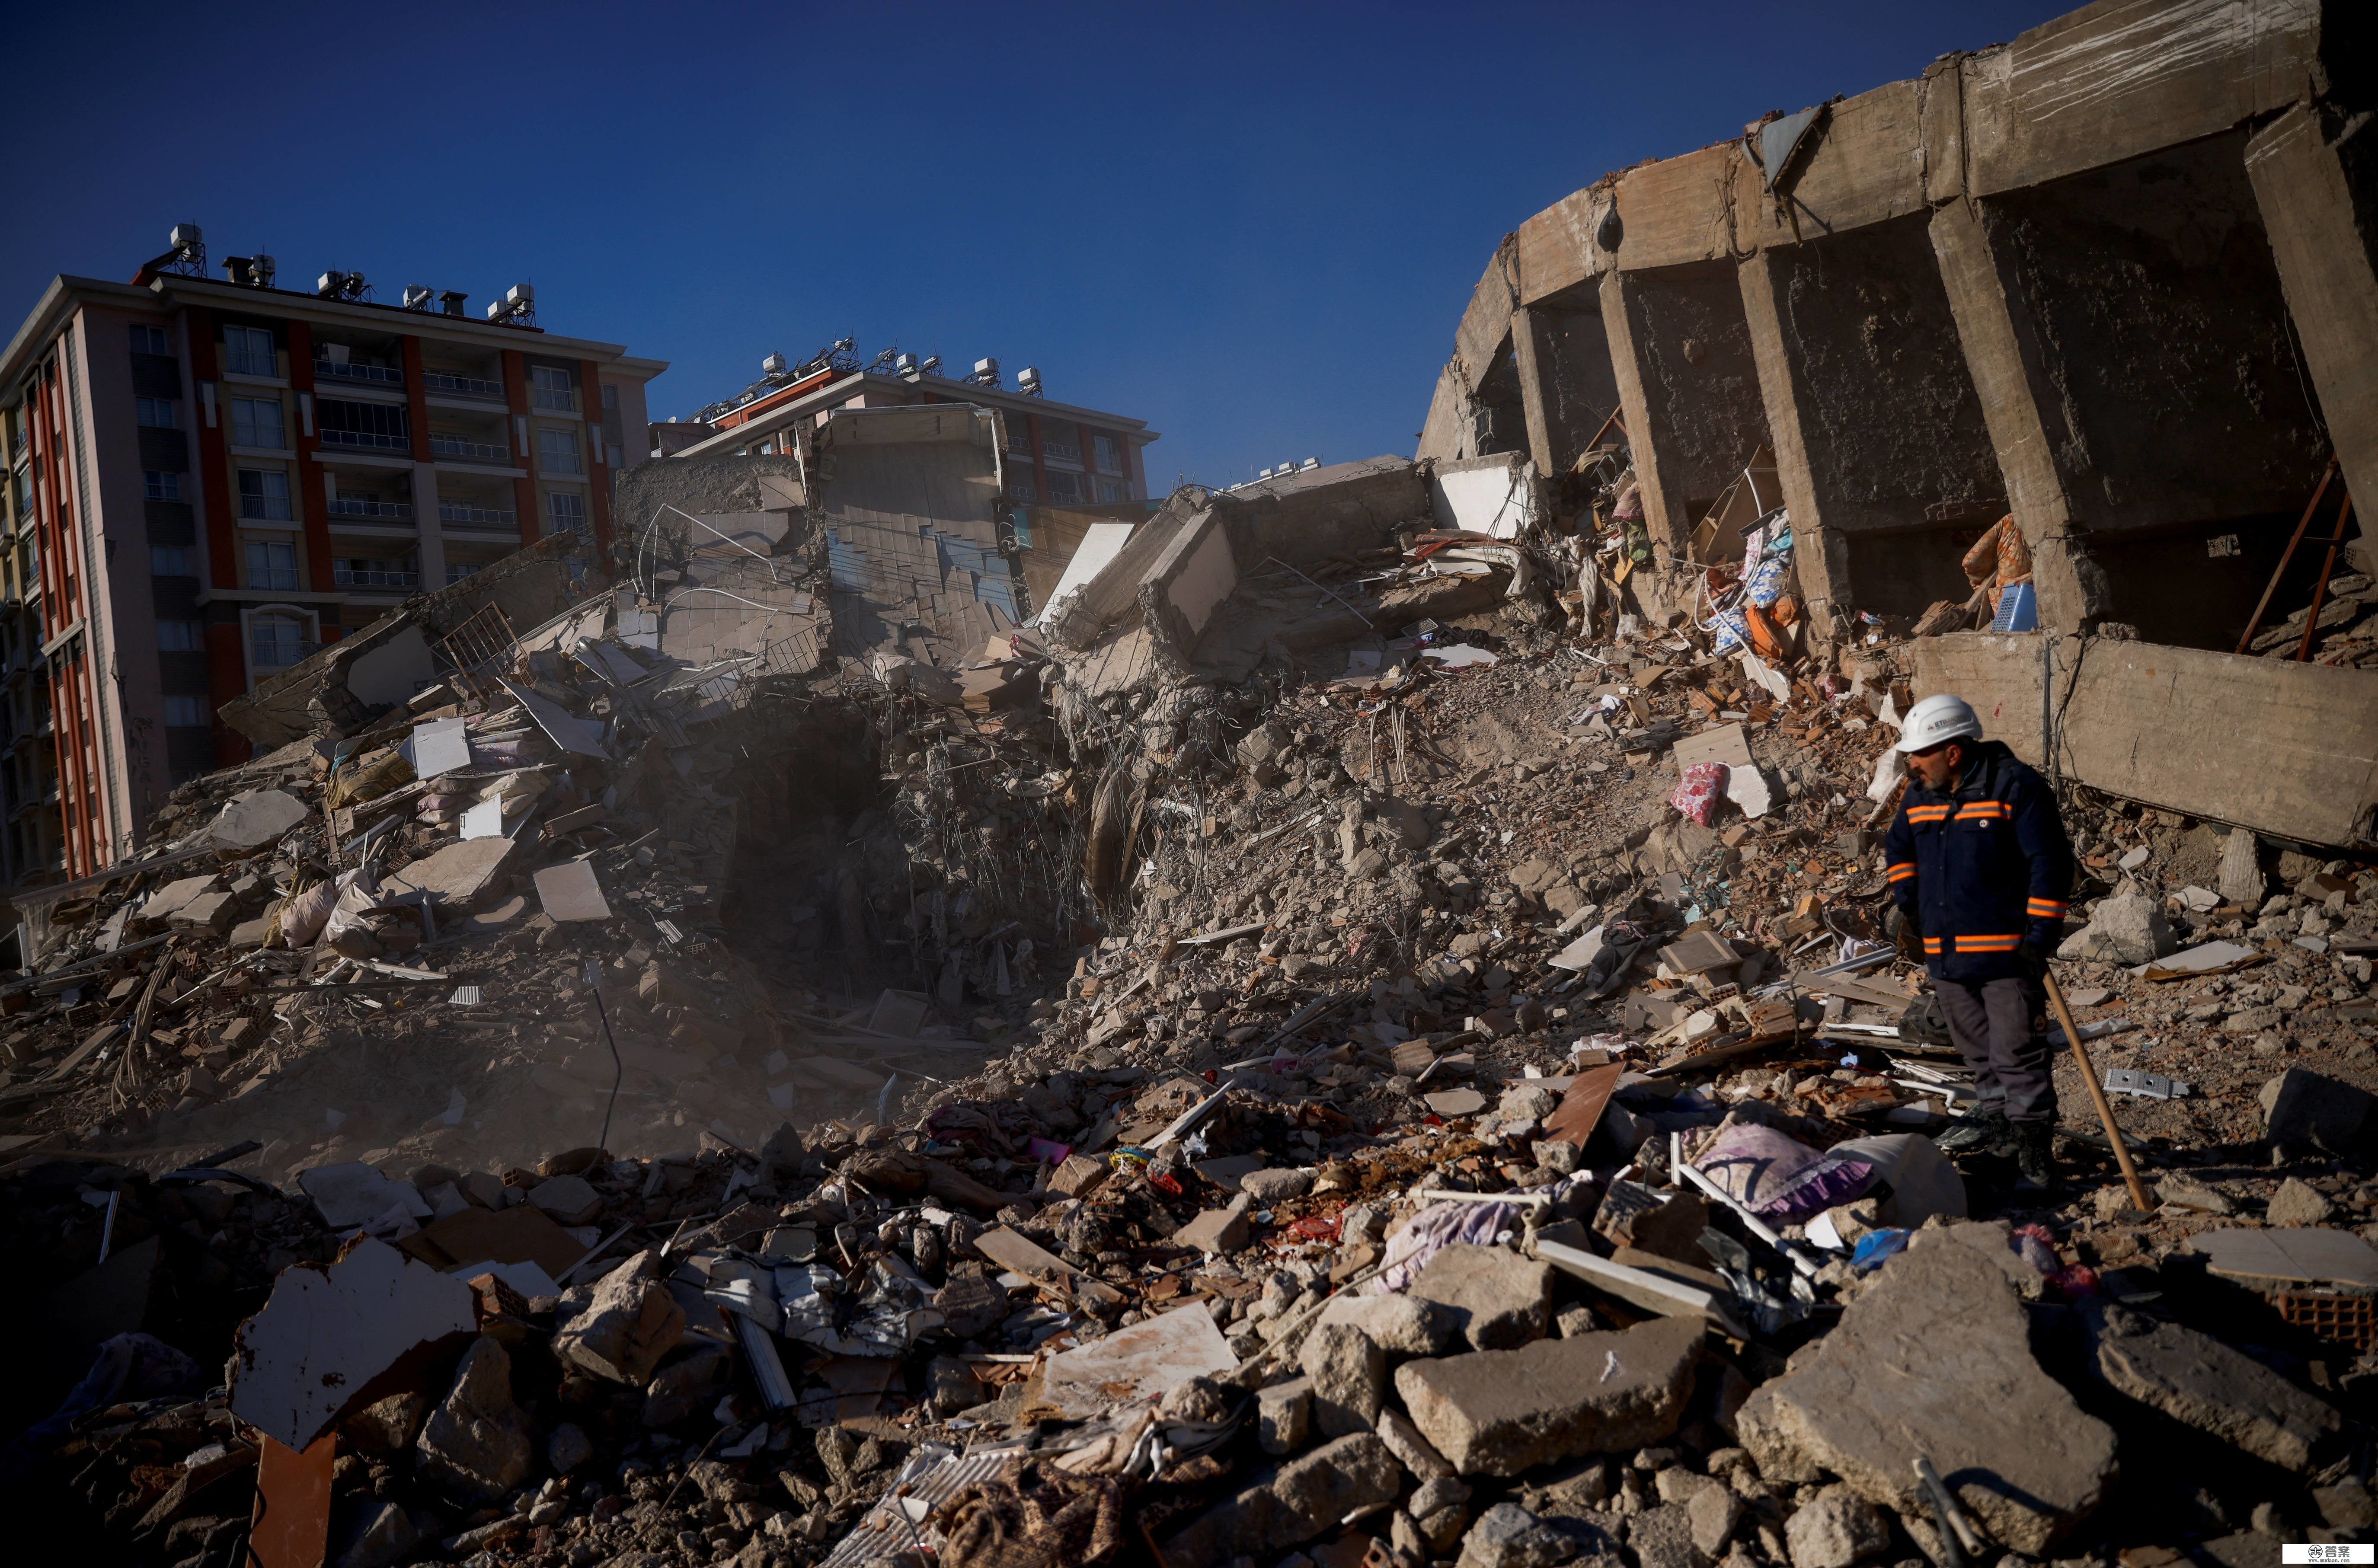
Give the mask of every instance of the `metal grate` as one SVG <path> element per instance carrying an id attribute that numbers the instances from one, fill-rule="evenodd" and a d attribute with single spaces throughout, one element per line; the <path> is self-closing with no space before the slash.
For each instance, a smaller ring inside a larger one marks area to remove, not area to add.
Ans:
<path id="1" fill-rule="evenodd" d="M 517 638 L 499 607 L 490 603 L 471 615 L 434 645 L 437 653 L 449 668 L 466 673 L 484 673 L 495 668 L 509 672 Z"/>

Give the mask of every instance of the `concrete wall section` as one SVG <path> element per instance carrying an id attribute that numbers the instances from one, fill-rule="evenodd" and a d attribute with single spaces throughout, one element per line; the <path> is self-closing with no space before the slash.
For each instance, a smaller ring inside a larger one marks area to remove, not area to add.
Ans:
<path id="1" fill-rule="evenodd" d="M 1964 548 L 1942 531 L 1993 521 L 2003 511 L 2004 485 L 1922 218 L 1907 217 L 1809 243 L 1764 250 L 1740 264 L 1741 293 L 1785 498 L 1795 522 L 1800 582 L 1820 616 L 1828 603 L 1918 614 L 1936 597 L 1963 597 L 1966 588 L 1957 562 Z M 1940 570 L 1911 577 L 1903 569 L 1860 571 L 1865 556 L 1852 542 L 1888 531 L 1926 531 L 1907 550 L 1940 554 Z"/>
<path id="2" fill-rule="evenodd" d="M 1436 381 L 1422 429 L 1417 435 L 1415 461 L 1471 456 L 1471 431 L 1468 386 L 1458 355 L 1444 366 Z"/>
<path id="3" fill-rule="evenodd" d="M 1209 510 L 1183 526 L 1157 560 L 1139 587 L 1139 598 L 1148 624 L 1180 660 L 1186 661 L 1216 608 L 1238 585 L 1238 566 L 1231 548 L 1230 532 L 1218 512 Z"/>
<path id="4" fill-rule="evenodd" d="M 2065 777 L 2120 796 L 2315 845 L 2369 846 L 2378 825 L 2378 673 L 2108 639 L 1956 634 L 1911 643 L 1916 696 L 1954 691 L 1975 705 L 1990 737 L 2003 740 L 2026 761 L 2042 766 L 2051 721 L 2059 766 Z M 2052 716 L 2043 708 L 2042 683 L 2051 681 L 2057 702 Z M 2219 746 L 2194 743 L 2207 734 L 2222 737 Z"/>
<path id="5" fill-rule="evenodd" d="M 1643 271 L 1619 271 L 1604 281 L 1603 322 L 1610 326 L 1615 310 L 1626 313 L 1625 331 L 1612 331 L 1614 363 L 1651 533 L 1680 555 L 1692 525 L 1758 449 L 1770 443 L 1768 425 L 1735 267 L 1729 263 L 1707 263 Z M 1616 365 L 1623 347 L 1629 364 Z"/>
<path id="6" fill-rule="evenodd" d="M 1734 213 L 1736 201 L 1750 197 L 1735 185 L 1747 168 L 1740 145 L 1730 140 L 1682 156 L 1638 166 L 1620 176 L 1615 194 L 1622 229 L 1615 266 L 1624 271 L 1671 267 L 1735 255 Z"/>
<path id="7" fill-rule="evenodd" d="M 1514 319 L 1515 365 L 1522 383 L 1523 410 L 1529 414 L 1529 452 L 1541 474 L 1561 473 L 1585 449 L 1620 401 L 1598 293 L 1588 288 L 1528 308 Z M 1522 318 L 1531 329 L 1522 335 L 1517 325 Z"/>
<path id="8" fill-rule="evenodd" d="M 1328 465 L 1214 495 L 1213 509 L 1229 529 L 1237 558 L 1254 566 L 1271 557 L 1293 567 L 1348 552 L 1375 548 L 1387 540 L 1394 525 L 1433 516 L 1426 477 L 1417 465 L 1397 457 L 1384 456 L 1350 463 Z"/>
<path id="9" fill-rule="evenodd" d="M 1807 242 L 1925 210 L 1925 162 L 1920 155 L 1926 82 L 1904 79 L 1833 104 L 1786 176 L 1783 203 L 1764 189 L 1761 171 L 1745 167 L 1738 188 L 1736 250 Z"/>
<path id="10" fill-rule="evenodd" d="M 2066 437 L 2054 453 L 2079 510 L 2095 532 L 2299 508 L 2309 496 L 2327 450 L 2293 349 L 2276 269 L 2244 165 L 2241 133 L 2216 138 L 1984 202 L 1994 248 L 2038 329 L 2044 384 L 2034 391 L 2069 410 Z"/>
<path id="11" fill-rule="evenodd" d="M 1521 304 L 1534 305 L 1566 291 L 1583 287 L 1588 291 L 1611 263 L 1611 254 L 1601 249 L 1594 237 L 1615 196 L 1611 183 L 1604 182 L 1577 192 L 1530 218 L 1516 233 L 1517 261 Z"/>

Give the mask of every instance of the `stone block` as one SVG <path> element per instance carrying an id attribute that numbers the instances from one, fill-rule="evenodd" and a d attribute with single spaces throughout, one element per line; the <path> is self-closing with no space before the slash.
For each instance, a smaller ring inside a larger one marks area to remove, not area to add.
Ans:
<path id="1" fill-rule="evenodd" d="M 1236 1251 L 1245 1245 L 1251 1230 L 1248 1219 L 1249 1199 L 1243 1191 L 1226 1208 L 1205 1211 L 1179 1229 L 1171 1239 L 1178 1246 L 1194 1247 L 1210 1256 Z"/>
<path id="2" fill-rule="evenodd" d="M 1918 1454 L 1929 1457 L 1985 1531 L 2009 1550 L 2037 1558 L 2105 1499 L 2114 1476 L 2115 1435 L 2038 1368 L 2030 1349 L 2028 1318 L 2012 1280 L 1984 1249 L 1947 1242 L 1913 1247 L 1889 1263 L 1848 1307 L 1835 1329 L 1796 1354 L 1790 1371 L 1754 1391 L 1736 1418 L 1737 1434 L 1771 1486 L 1829 1470 L 1868 1501 L 1913 1519 L 1928 1517 L 1911 1466 Z"/>
<path id="3" fill-rule="evenodd" d="M 732 1376 L 734 1359 L 727 1346 L 703 1338 L 658 1369 L 646 1385 L 641 1420 L 646 1429 L 664 1429 L 708 1412 L 715 1405 L 717 1396 Z"/>
<path id="4" fill-rule="evenodd" d="M 2109 1304 L 2095 1314 L 2092 1329 L 2094 1371 L 2109 1387 L 2180 1422 L 2273 1464 L 2299 1472 L 2310 1470 L 2342 1428 L 2339 1412 L 2252 1358 L 2196 1330 Z"/>
<path id="5" fill-rule="evenodd" d="M 1307 1335 L 1300 1352 L 1300 1368 L 1311 1383 L 1315 1423 L 1324 1436 L 1335 1438 L 1373 1429 L 1388 1390 L 1385 1351 L 1360 1329 L 1344 1323 L 1317 1323 Z"/>
<path id="6" fill-rule="evenodd" d="M 493 1338 L 481 1337 L 465 1352 L 449 1396 L 430 1415 L 415 1442 L 415 1474 L 461 1501 L 483 1504 L 501 1497 L 527 1479 L 534 1458 L 530 1418 L 512 1400 L 509 1353 Z"/>
<path id="7" fill-rule="evenodd" d="M 1793 1514 L 1784 1529 L 1793 1568 L 1847 1568 L 1861 1559 L 1887 1550 L 1891 1543 L 1890 1526 L 1877 1508 L 1847 1485 L 1829 1486 Z"/>
<path id="8" fill-rule="evenodd" d="M 1450 1479 L 1454 1475 L 1453 1467 L 1405 1415 L 1390 1406 L 1381 1409 L 1374 1429 L 1407 1470 L 1423 1482 Z"/>
<path id="9" fill-rule="evenodd" d="M 1309 1167 L 1259 1169 L 1243 1174 L 1239 1179 L 1239 1190 L 1248 1196 L 1254 1207 L 1266 1210 L 1282 1201 L 1303 1196 L 1311 1191 L 1315 1177 L 1315 1171 Z"/>
<path id="10" fill-rule="evenodd" d="M 1459 1314 L 1465 1340 L 1476 1350 L 1510 1349 L 1543 1337 L 1550 1329 L 1554 1273 L 1552 1265 L 1497 1249 L 1458 1242 L 1440 1251 L 1414 1279 L 1408 1291 L 1417 1299 L 1437 1302 Z"/>
<path id="11" fill-rule="evenodd" d="M 553 1344 L 557 1358 L 611 1381 L 640 1387 L 649 1382 L 658 1363 L 683 1335 L 686 1318 L 659 1275 L 667 1266 L 658 1252 L 649 1251 L 631 1257 L 597 1282 L 587 1306 L 556 1332 Z"/>
<path id="12" fill-rule="evenodd" d="M 578 1226 L 592 1223 L 601 1212 L 602 1197 L 582 1177 L 570 1175 L 547 1179 L 528 1191 L 529 1201 L 562 1226 Z"/>
<path id="13" fill-rule="evenodd" d="M 1394 1383 L 1414 1425 L 1461 1475 L 1516 1475 L 1534 1465 L 1587 1454 L 1636 1448 L 1673 1434 L 1685 1406 L 1701 1352 L 1702 1324 L 1686 1319 L 1658 1319 L 1625 1331 L 1534 1342 L 1519 1349 L 1413 1360 L 1398 1370 Z"/>
<path id="14" fill-rule="evenodd" d="M 1309 1378 L 1300 1377 L 1265 1387 L 1257 1392 L 1257 1432 L 1259 1444 L 1267 1454 L 1280 1455 L 1295 1453 L 1305 1445 L 1312 1427 L 1312 1383 Z"/>
<path id="15" fill-rule="evenodd" d="M 2354 1086 L 2300 1068 L 2291 1068 L 2266 1082 L 2258 1093 L 2266 1135 L 2275 1143 L 2298 1149 L 2315 1148 L 2336 1155 L 2358 1154 L 2371 1136 L 2372 1095 Z"/>
<path id="16" fill-rule="evenodd" d="M 1576 1554 L 1577 1546 L 1567 1536 L 1548 1526 L 1517 1504 L 1503 1502 L 1485 1511 L 1464 1536 L 1457 1568 L 1548 1568 Z"/>
<path id="17" fill-rule="evenodd" d="M 1318 1323 L 1346 1323 L 1360 1329 L 1394 1358 L 1444 1355 L 1462 1340 L 1462 1319 L 1453 1308 L 1406 1293 L 1380 1295 L 1350 1291 L 1333 1298 L 1320 1313 Z"/>

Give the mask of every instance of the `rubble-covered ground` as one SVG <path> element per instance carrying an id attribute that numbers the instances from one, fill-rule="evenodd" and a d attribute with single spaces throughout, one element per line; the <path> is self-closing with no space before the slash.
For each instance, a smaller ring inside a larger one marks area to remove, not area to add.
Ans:
<path id="1" fill-rule="evenodd" d="M 51 906 L 39 964 L 0 989 L 13 1343 L 5 1468 L 15 1527 L 84 1562 L 233 1564 L 254 1536 L 336 1564 L 1068 1563 L 1847 1568 L 1854 1562 L 2269 1562 L 2282 1541 L 2370 1540 L 2376 1221 L 2378 883 L 2364 866 L 2072 790 L 2065 805 L 2084 869 L 2059 977 L 2114 1095 L 2148 1201 L 2123 1182 L 2072 1056 L 2059 1059 L 2067 1190 L 2027 1199 L 1995 1155 L 1949 1162 L 1931 1143 L 1968 1081 L 1891 943 L 1878 842 L 1895 797 L 1892 646 L 1719 652 L 1712 617 L 1650 615 L 1603 575 L 1626 542 L 1605 490 L 1526 549 L 1534 582 L 1486 613 L 1266 659 L 1240 683 L 1157 667 L 1116 689 L 1021 631 L 954 681 L 859 662 L 751 680 L 673 668 L 621 629 L 638 586 L 495 671 L 460 672 L 355 734 L 326 734 L 177 791 L 142 861 Z M 1706 824 L 1672 803 L 1689 760 L 1731 761 Z M 1298 572 L 1323 593 L 1361 593 L 1377 560 Z M 1254 616 L 1303 589 L 1252 579 L 1217 614 Z M 1423 518 L 1385 551 L 1390 571 L 1421 571 Z M 822 551 L 794 537 L 781 550 L 823 591 Z"/>

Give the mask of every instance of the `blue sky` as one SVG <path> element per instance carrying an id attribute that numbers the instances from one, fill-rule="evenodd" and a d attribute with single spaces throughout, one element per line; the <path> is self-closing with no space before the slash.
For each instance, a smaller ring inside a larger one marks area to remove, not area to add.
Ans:
<path id="1" fill-rule="evenodd" d="M 126 278 L 178 220 L 203 224 L 213 257 L 267 249 L 290 281 L 334 267 L 363 271 L 390 300 L 408 282 L 467 290 L 474 313 L 512 281 L 534 281 L 543 324 L 673 363 L 653 388 L 654 415 L 684 414 L 750 382 L 772 350 L 795 357 L 847 334 L 867 356 L 883 346 L 1040 368 L 1051 397 L 1146 418 L 1164 437 L 1148 451 L 1150 485 L 1229 482 L 1285 459 L 1333 461 L 1411 449 L 1467 294 L 1504 232 L 1606 171 L 1723 139 L 1750 119 L 1916 74 L 1940 53 L 2000 42 L 2069 7 L 2050 0 L 1859 4 L 981 6 L 888 6 L 27 7 L 13 14 L 9 156 L 18 195 L 0 214 L 0 311 L 11 329 L 54 272 Z"/>

